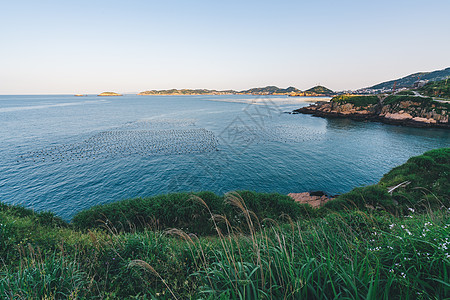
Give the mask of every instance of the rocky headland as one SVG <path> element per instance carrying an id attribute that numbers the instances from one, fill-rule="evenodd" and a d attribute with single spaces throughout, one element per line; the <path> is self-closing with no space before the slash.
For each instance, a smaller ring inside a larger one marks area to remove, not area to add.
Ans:
<path id="1" fill-rule="evenodd" d="M 384 123 L 418 127 L 429 127 L 450 128 L 449 120 L 450 102 L 441 102 L 435 101 L 431 98 L 418 96 L 396 95 L 385 96 L 379 95 L 364 96 L 354 95 L 341 95 L 333 98 L 329 101 L 320 101 L 314 104 L 292 111 L 296 113 L 310 114 L 320 117 L 340 117 L 361 120 L 379 121 Z"/>

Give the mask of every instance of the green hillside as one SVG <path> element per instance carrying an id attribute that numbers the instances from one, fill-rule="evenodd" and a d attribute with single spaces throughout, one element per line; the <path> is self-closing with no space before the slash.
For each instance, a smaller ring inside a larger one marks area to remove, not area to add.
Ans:
<path id="1" fill-rule="evenodd" d="M 262 94 L 266 95 L 277 94 L 283 94 L 300 92 L 301 91 L 294 87 L 290 87 L 283 89 L 284 88 L 279 88 L 275 86 L 267 86 L 265 87 L 258 88 L 254 88 L 247 90 L 241 91 L 238 93 L 247 94 Z"/>
<path id="2" fill-rule="evenodd" d="M 450 98 L 450 80 L 446 78 L 446 80 L 437 81 L 433 81 L 428 83 L 424 86 L 422 88 L 418 89 L 418 93 L 419 92 L 423 95 L 434 97 Z"/>
<path id="3" fill-rule="evenodd" d="M 304 92 L 309 93 L 313 93 L 320 94 L 331 95 L 335 93 L 331 90 L 323 86 L 316 86 L 314 87 L 309 89 Z"/>
<path id="4" fill-rule="evenodd" d="M 396 81 L 396 88 L 400 88 L 404 87 L 408 88 L 412 87 L 414 83 L 419 79 L 421 80 L 436 81 L 443 80 L 450 76 L 450 67 L 445 69 L 431 72 L 421 72 L 412 74 L 398 79 L 392 80 L 386 82 L 380 83 L 368 88 L 371 89 L 391 89 Z"/>

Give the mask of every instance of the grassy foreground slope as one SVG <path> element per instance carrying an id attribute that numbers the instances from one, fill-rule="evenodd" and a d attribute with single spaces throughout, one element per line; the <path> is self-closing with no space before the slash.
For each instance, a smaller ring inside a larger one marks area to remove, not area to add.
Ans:
<path id="1" fill-rule="evenodd" d="M 305 209 L 291 212 L 289 217 L 261 219 L 266 216 L 276 216 L 273 202 L 265 203 L 274 197 L 284 203 L 282 195 L 246 192 L 234 193 L 221 197 L 209 193 L 197 194 L 207 200 L 197 198 L 188 203 L 192 210 L 203 208 L 211 215 L 205 220 L 205 227 L 211 227 L 217 233 L 203 237 L 177 229 L 160 231 L 144 226 L 133 228 L 131 219 L 129 226 L 115 226 L 109 221 L 75 226 L 64 222 L 50 213 L 37 213 L 20 207 L 1 204 L 0 209 L 0 298 L 9 299 L 128 299 L 315 299 L 345 298 L 358 299 L 444 299 L 450 297 L 449 252 L 450 213 L 449 208 L 449 175 L 450 149 L 446 148 L 427 152 L 388 172 L 377 185 L 355 189 L 349 193 L 342 195 L 322 209 L 311 214 Z M 137 199 L 104 206 L 111 217 L 120 203 L 140 203 Z M 406 181 L 411 183 L 393 190 L 392 197 L 385 189 Z M 98 214 L 102 206 L 80 214 Z M 143 199 L 140 209 L 154 206 Z M 186 228 L 195 228 L 195 223 L 187 222 Z M 160 196 L 171 198 L 177 206 L 176 196 Z M 287 201 L 281 207 L 290 207 L 292 203 Z M 213 207 L 223 215 L 213 214 Z M 126 211 L 116 210 L 119 215 Z M 250 207 L 258 212 L 252 213 Z"/>

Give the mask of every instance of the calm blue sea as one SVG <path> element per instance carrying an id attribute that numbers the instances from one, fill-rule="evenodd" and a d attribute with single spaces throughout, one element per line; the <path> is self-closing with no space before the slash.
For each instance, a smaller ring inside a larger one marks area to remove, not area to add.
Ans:
<path id="1" fill-rule="evenodd" d="M 390 169 L 405 162 L 408 158 L 431 149 L 450 146 L 450 131 L 435 129 L 421 129 L 339 119 L 325 119 L 304 115 L 293 115 L 285 113 L 319 99 L 303 98 L 239 96 L 170 96 L 76 97 L 69 95 L 38 95 L 34 96 L 0 96 L 0 202 L 19 204 L 38 210 L 50 210 L 69 221 L 76 212 L 94 205 L 129 198 L 142 197 L 171 192 L 208 190 L 221 194 L 229 191 L 246 189 L 259 191 L 284 193 L 322 190 L 332 194 L 347 192 L 354 187 L 376 183 Z"/>

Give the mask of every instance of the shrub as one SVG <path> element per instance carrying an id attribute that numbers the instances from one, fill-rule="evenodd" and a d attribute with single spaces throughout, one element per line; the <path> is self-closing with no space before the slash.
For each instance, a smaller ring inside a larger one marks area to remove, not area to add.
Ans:
<path id="1" fill-rule="evenodd" d="M 214 225 L 211 219 L 211 214 L 225 216 L 232 226 L 238 226 L 243 212 L 236 208 L 227 200 L 227 196 L 219 196 L 211 192 L 200 192 L 198 193 L 176 193 L 145 198 L 140 198 L 125 200 L 103 205 L 99 205 L 80 212 L 74 216 L 73 223 L 77 229 L 85 229 L 105 226 L 125 231 L 139 230 L 150 228 L 163 230 L 169 228 L 178 228 L 190 232 L 202 235 L 215 233 Z M 274 193 L 270 194 L 245 191 L 239 191 L 236 195 L 242 198 L 248 209 L 259 219 L 270 218 L 275 219 L 284 214 L 295 220 L 302 216 L 313 215 L 314 211 L 309 206 L 296 204 L 293 199 L 288 196 Z M 219 228 L 226 230 L 225 224 L 221 224 Z"/>
<path id="2" fill-rule="evenodd" d="M 373 186 L 361 187 L 356 188 L 349 192 L 339 196 L 335 199 L 326 203 L 325 208 L 336 211 L 340 211 L 346 209 L 358 209 L 365 210 L 368 208 L 379 208 L 390 211 L 395 211 L 395 206 L 392 198 L 386 190 L 385 188 L 375 185 L 371 185 Z"/>
<path id="3" fill-rule="evenodd" d="M 342 104 L 348 103 L 353 104 L 353 105 L 358 107 L 363 106 L 374 105 L 378 104 L 379 100 L 377 96 L 369 96 L 349 95 L 339 95 L 341 96 L 336 96 L 331 99 L 331 101 L 336 102 Z"/>

